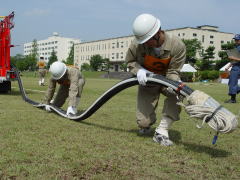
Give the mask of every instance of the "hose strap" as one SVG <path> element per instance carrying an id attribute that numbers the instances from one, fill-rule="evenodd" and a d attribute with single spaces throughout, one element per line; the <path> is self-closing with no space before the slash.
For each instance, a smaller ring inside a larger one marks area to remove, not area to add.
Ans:
<path id="1" fill-rule="evenodd" d="M 186 84 L 180 83 L 177 88 L 176 91 L 177 94 L 180 94 L 180 92 L 183 88 L 185 85 Z"/>
<path id="2" fill-rule="evenodd" d="M 222 109 L 222 105 L 221 105 L 217 107 L 214 111 L 211 116 L 207 117 L 205 121 L 207 123 L 212 119 L 219 110 L 221 107 Z"/>

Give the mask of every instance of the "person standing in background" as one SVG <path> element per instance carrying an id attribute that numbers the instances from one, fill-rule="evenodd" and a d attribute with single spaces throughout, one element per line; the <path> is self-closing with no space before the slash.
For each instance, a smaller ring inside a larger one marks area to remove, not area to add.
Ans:
<path id="1" fill-rule="evenodd" d="M 46 64 L 43 57 L 40 57 L 40 59 L 37 64 L 39 77 L 39 86 L 44 86 L 45 84 L 44 85 L 45 79 L 45 77 L 47 72 L 46 68 Z"/>
<path id="2" fill-rule="evenodd" d="M 230 61 L 230 65 L 224 70 L 229 71 L 230 66 L 231 68 L 228 85 L 229 87 L 228 95 L 231 97 L 229 100 L 225 101 L 225 103 L 236 103 L 236 95 L 240 92 L 240 88 L 238 85 L 238 80 L 240 76 L 240 34 L 236 34 L 233 38 L 235 41 L 235 48 L 227 51 L 228 58 Z"/>

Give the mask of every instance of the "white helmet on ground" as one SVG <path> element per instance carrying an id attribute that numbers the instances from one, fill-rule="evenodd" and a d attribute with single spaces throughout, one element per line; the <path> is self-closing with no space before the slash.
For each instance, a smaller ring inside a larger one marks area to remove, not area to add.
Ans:
<path id="1" fill-rule="evenodd" d="M 150 14 L 140 14 L 142 15 L 137 16 L 133 24 L 133 33 L 135 36 L 138 43 L 141 44 L 145 43 L 147 41 L 157 33 L 161 26 L 161 23 L 159 19 Z"/>
<path id="2" fill-rule="evenodd" d="M 66 65 L 64 63 L 57 61 L 53 63 L 52 63 L 49 70 L 51 72 L 52 76 L 53 79 L 58 80 L 63 77 L 63 76 L 65 73 L 67 69 Z"/>

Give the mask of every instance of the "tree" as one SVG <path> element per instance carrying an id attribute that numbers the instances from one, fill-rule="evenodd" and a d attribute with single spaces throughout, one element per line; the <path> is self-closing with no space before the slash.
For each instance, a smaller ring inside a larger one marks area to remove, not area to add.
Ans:
<path id="1" fill-rule="evenodd" d="M 91 68 L 89 64 L 87 63 L 83 63 L 81 66 L 81 71 L 90 71 Z"/>
<path id="2" fill-rule="evenodd" d="M 228 63 L 230 61 L 227 59 L 223 59 L 215 61 L 216 65 L 215 63 L 215 68 L 213 69 L 218 70 Z"/>
<path id="3" fill-rule="evenodd" d="M 37 52 L 38 50 L 37 40 L 35 38 L 32 43 L 33 50 L 32 50 L 31 54 L 33 57 L 34 58 L 37 60 L 38 54 Z"/>
<path id="4" fill-rule="evenodd" d="M 25 56 L 25 61 L 26 69 L 24 70 L 28 70 L 32 71 L 36 70 L 37 58 L 34 54 L 30 54 L 30 55 Z"/>
<path id="5" fill-rule="evenodd" d="M 230 49 L 233 49 L 235 47 L 235 43 L 233 41 L 230 43 L 222 44 L 221 47 L 222 51 L 220 51 L 219 50 L 218 55 L 221 59 L 221 60 L 216 61 L 215 70 L 218 70 L 229 62 L 227 53 L 226 51 Z"/>
<path id="6" fill-rule="evenodd" d="M 48 69 L 52 63 L 58 60 L 56 54 L 57 53 L 53 50 L 51 53 L 51 57 L 50 55 L 48 63 L 47 66 Z"/>
<path id="7" fill-rule="evenodd" d="M 222 60 L 227 59 L 228 58 L 227 53 L 226 51 L 230 49 L 233 49 L 235 46 L 234 42 L 230 42 L 232 43 L 222 44 L 221 47 L 222 51 L 220 51 L 219 50 L 218 55 L 221 59 Z"/>
<path id="8" fill-rule="evenodd" d="M 70 51 L 69 55 L 66 61 L 66 64 L 71 65 L 75 64 L 74 63 L 74 44 L 73 44 Z"/>
<path id="9" fill-rule="evenodd" d="M 11 64 L 12 64 L 18 68 L 17 65 L 18 61 L 25 59 L 23 58 L 25 57 L 21 54 L 16 54 L 15 56 L 11 56 L 11 62 L 10 60 Z"/>
<path id="10" fill-rule="evenodd" d="M 104 58 L 106 59 L 103 59 L 103 61 L 102 65 L 101 70 L 109 72 L 109 71 L 111 67 L 110 60 L 108 58 Z"/>
<path id="11" fill-rule="evenodd" d="M 214 54 L 215 47 L 213 46 L 209 46 L 205 51 L 205 53 L 203 53 L 203 59 L 209 60 L 214 58 L 214 56 L 215 52 Z"/>
<path id="12" fill-rule="evenodd" d="M 227 50 L 232 49 L 235 47 L 235 44 L 232 40 L 232 42 L 224 44 L 221 45 L 221 49 L 223 50 Z"/>
<path id="13" fill-rule="evenodd" d="M 95 55 L 91 57 L 90 62 L 90 66 L 92 70 L 96 71 L 101 70 L 103 65 L 104 61 L 100 55 Z"/>
<path id="14" fill-rule="evenodd" d="M 28 56 L 26 57 L 26 61 L 28 61 L 27 64 L 29 65 L 28 69 L 34 71 L 32 70 L 36 70 L 36 65 L 38 58 L 39 54 L 38 56 L 38 46 L 37 41 L 35 38 L 32 43 L 32 47 L 33 47 L 32 53 Z"/>
<path id="15" fill-rule="evenodd" d="M 125 72 L 127 72 L 127 63 L 125 62 L 120 65 L 120 69 L 124 71 Z"/>
<path id="16" fill-rule="evenodd" d="M 202 49 L 201 42 L 196 39 L 184 40 L 183 38 L 182 42 L 183 41 L 186 47 L 186 62 L 189 63 L 194 64 L 196 61 L 196 55 L 197 51 Z"/>
<path id="17" fill-rule="evenodd" d="M 17 56 L 11 57 L 11 63 L 15 65 L 16 66 L 18 70 L 22 71 L 27 69 L 27 65 L 25 60 L 25 56 L 24 56 L 20 54 L 15 55 Z"/>
<path id="18" fill-rule="evenodd" d="M 27 70 L 34 71 L 36 68 L 36 61 L 35 57 L 31 54 L 30 54 L 26 56 L 20 55 L 22 54 L 19 54 L 15 55 L 17 56 L 11 57 L 11 64 L 15 65 L 16 66 L 18 70 L 22 71 Z"/>
<path id="19" fill-rule="evenodd" d="M 203 59 L 202 59 L 198 62 L 197 63 L 198 66 L 200 70 L 210 70 L 214 68 L 212 66 L 213 62 L 213 61 L 209 60 L 215 57 L 214 56 L 215 52 L 214 54 L 215 47 L 213 46 L 209 46 L 202 54 Z"/>

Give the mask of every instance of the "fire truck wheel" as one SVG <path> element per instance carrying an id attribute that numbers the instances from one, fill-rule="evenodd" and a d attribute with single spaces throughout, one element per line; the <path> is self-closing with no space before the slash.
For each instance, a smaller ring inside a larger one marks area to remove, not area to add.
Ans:
<path id="1" fill-rule="evenodd" d="M 6 92 L 11 91 L 11 81 L 5 81 L 1 83 L 0 84 L 0 92 L 3 93 L 8 93 Z"/>

